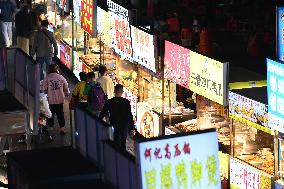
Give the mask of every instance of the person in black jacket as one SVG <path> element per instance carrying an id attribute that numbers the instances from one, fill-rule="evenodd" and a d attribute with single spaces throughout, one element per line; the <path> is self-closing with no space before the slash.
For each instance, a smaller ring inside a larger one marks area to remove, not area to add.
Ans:
<path id="1" fill-rule="evenodd" d="M 15 19 L 16 32 L 17 40 L 17 46 L 22 49 L 22 50 L 28 54 L 29 54 L 29 40 L 32 29 L 32 19 L 30 13 L 30 11 L 27 5 L 26 5 L 16 14 Z"/>
<path id="2" fill-rule="evenodd" d="M 115 97 L 112 98 L 107 100 L 101 112 L 99 118 L 100 116 L 100 120 L 109 114 L 110 124 L 114 127 L 114 131 L 113 135 L 114 139 L 114 142 L 124 149 L 126 149 L 126 138 L 129 131 L 133 136 L 135 134 L 135 130 L 133 118 L 131 111 L 131 108 L 129 100 L 125 99 L 126 98 L 121 97 L 123 92 L 123 87 L 121 84 L 117 84 L 114 89 Z"/>

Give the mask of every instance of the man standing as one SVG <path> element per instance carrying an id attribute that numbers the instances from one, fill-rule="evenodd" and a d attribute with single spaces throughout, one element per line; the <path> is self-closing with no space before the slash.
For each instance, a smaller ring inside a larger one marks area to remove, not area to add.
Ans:
<path id="1" fill-rule="evenodd" d="M 1 35 L 3 36 L 5 44 L 5 47 L 10 47 L 12 44 L 12 29 L 13 15 L 16 10 L 16 6 L 14 6 L 10 0 L 0 0 L 0 19 Z"/>
<path id="2" fill-rule="evenodd" d="M 113 98 L 114 94 L 113 93 L 114 89 L 114 85 L 112 80 L 107 74 L 107 70 L 106 66 L 102 65 L 99 68 L 100 77 L 97 80 L 98 84 L 99 82 L 105 94 L 107 95 L 108 99 L 109 99 Z"/>
<path id="3" fill-rule="evenodd" d="M 34 56 L 36 53 L 36 59 L 39 64 L 40 62 L 41 70 L 41 74 L 40 79 L 42 80 L 46 74 L 46 71 L 49 66 L 52 62 L 52 59 L 53 53 L 55 57 L 58 53 L 58 49 L 57 44 L 52 32 L 48 31 L 48 27 L 49 23 L 48 20 L 43 20 L 41 23 L 41 29 L 35 33 L 34 41 L 31 53 L 31 56 Z"/>
<path id="4" fill-rule="evenodd" d="M 22 50 L 28 54 L 29 54 L 29 39 L 31 32 L 31 27 L 32 19 L 31 21 L 30 11 L 27 5 L 24 5 L 22 9 L 16 14 L 15 19 L 16 32 L 17 40 L 17 46 L 22 49 Z"/>
<path id="5" fill-rule="evenodd" d="M 126 149 L 126 141 L 127 133 L 130 131 L 133 136 L 135 134 L 135 130 L 133 118 L 131 111 L 131 109 L 130 102 L 126 99 L 122 97 L 121 98 L 123 91 L 123 87 L 121 84 L 117 84 L 115 87 L 114 91 L 115 95 L 112 99 L 107 100 L 100 114 L 100 119 L 104 118 L 106 116 L 109 114 L 110 123 L 114 128 L 114 132 L 113 134 L 114 138 L 114 142 L 124 149 Z"/>

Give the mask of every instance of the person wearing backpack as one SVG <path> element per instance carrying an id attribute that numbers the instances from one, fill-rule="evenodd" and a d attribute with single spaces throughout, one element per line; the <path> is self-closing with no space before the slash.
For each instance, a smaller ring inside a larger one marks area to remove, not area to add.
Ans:
<path id="1" fill-rule="evenodd" d="M 123 87 L 121 84 L 117 84 L 114 89 L 114 94 L 116 95 L 112 98 L 107 100 L 99 116 L 100 119 L 102 119 L 108 115 L 109 115 L 110 123 L 114 128 L 113 136 L 114 138 L 114 142 L 124 149 L 126 149 L 126 140 L 128 133 L 131 135 L 135 135 L 135 128 L 133 118 L 131 111 L 130 101 L 122 97 L 123 91 Z"/>

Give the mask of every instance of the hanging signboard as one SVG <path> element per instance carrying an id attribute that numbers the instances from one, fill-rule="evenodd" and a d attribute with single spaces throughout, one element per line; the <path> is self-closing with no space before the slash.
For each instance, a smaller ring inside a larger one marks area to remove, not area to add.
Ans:
<path id="1" fill-rule="evenodd" d="M 79 79 L 80 79 L 79 74 L 81 71 L 82 73 L 82 61 L 80 61 L 79 56 L 79 55 L 75 50 L 74 52 L 74 63 L 73 72 L 75 76 Z"/>
<path id="2" fill-rule="evenodd" d="M 72 63 L 71 64 L 72 53 L 72 49 L 69 45 L 62 41 L 60 41 L 60 59 L 61 63 L 65 65 L 68 69 L 71 69 Z"/>
<path id="3" fill-rule="evenodd" d="M 229 91 L 229 114 L 230 118 L 232 118 L 256 128 L 262 130 L 266 132 L 271 133 L 271 129 L 268 125 L 268 110 L 266 105 L 261 103 L 245 97 L 237 94 L 233 92 Z"/>
<path id="4" fill-rule="evenodd" d="M 97 1 L 95 0 L 81 0 L 81 26 L 89 35 L 94 36 L 95 36 L 96 32 L 96 28 L 97 24 L 96 24 L 97 6 Z"/>
<path id="5" fill-rule="evenodd" d="M 212 130 L 210 131 L 205 131 L 201 133 L 192 133 L 186 136 L 172 135 L 165 138 L 149 140 L 148 141 L 138 142 L 137 147 L 137 152 L 136 157 L 138 157 L 138 164 L 140 167 L 141 189 L 181 189 L 185 188 L 198 189 L 202 188 L 203 189 L 207 188 L 214 189 L 221 189 L 221 180 L 219 170 L 218 149 L 217 132 Z"/>
<path id="6" fill-rule="evenodd" d="M 267 82 L 268 104 L 268 124 L 274 129 L 283 133 L 284 131 L 284 65 L 275 61 L 268 59 L 267 60 Z"/>
<path id="7" fill-rule="evenodd" d="M 245 164 L 238 160 L 233 158 L 230 158 L 230 188 L 237 189 L 266 189 L 271 188 L 271 176 L 254 168 L 250 166 Z"/>
<path id="8" fill-rule="evenodd" d="M 75 24 L 76 23 L 80 25 L 81 23 L 80 15 L 81 7 L 81 0 L 73 0 L 73 11 Z"/>
<path id="9" fill-rule="evenodd" d="M 213 59 L 207 57 L 192 51 L 190 51 L 190 82 L 189 89 L 196 93 L 209 99 L 222 105 L 227 106 L 227 69 L 228 63 L 222 63 Z"/>
<path id="10" fill-rule="evenodd" d="M 165 45 L 164 66 L 164 75 L 165 79 L 169 79 L 170 80 L 174 83 L 182 86 L 186 88 L 189 88 L 190 76 L 190 50 L 183 47 L 177 45 L 168 41 L 165 41 Z"/>
<path id="11" fill-rule="evenodd" d="M 135 117 L 136 117 L 137 100 L 137 96 L 136 96 L 130 91 L 124 87 L 123 90 L 123 92 L 122 97 L 128 99 L 130 102 L 132 115 Z"/>
<path id="12" fill-rule="evenodd" d="M 128 22 L 129 18 L 129 13 L 127 9 L 120 5 L 119 5 L 111 0 L 107 0 L 108 11 L 120 16 L 121 17 L 127 20 Z"/>
<path id="13" fill-rule="evenodd" d="M 99 7 L 97 7 L 97 24 L 98 36 L 103 43 L 109 47 L 111 46 L 111 35 L 110 30 L 111 26 L 110 21 L 110 17 L 108 12 L 104 10 Z"/>
<path id="14" fill-rule="evenodd" d="M 284 7 L 277 7 L 277 55 L 278 59 L 284 61 Z"/>
<path id="15" fill-rule="evenodd" d="M 154 36 L 147 33 L 133 26 L 131 26 L 131 36 L 132 42 L 133 56 L 133 60 L 137 62 L 139 64 L 155 73 L 156 71 L 155 51 L 154 42 Z"/>

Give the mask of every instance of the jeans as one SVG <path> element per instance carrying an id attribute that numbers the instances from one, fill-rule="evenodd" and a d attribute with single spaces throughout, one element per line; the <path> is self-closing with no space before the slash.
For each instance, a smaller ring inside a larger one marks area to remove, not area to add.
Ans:
<path id="1" fill-rule="evenodd" d="M 17 37 L 17 46 L 20 48 L 29 55 L 29 38 L 23 37 Z"/>
<path id="2" fill-rule="evenodd" d="M 5 47 L 9 47 L 12 46 L 12 22 L 0 22 L 1 32 L 2 35 L 4 39 L 5 45 Z"/>
<path id="3" fill-rule="evenodd" d="M 52 65 L 52 57 L 37 57 L 36 61 L 37 59 L 37 61 L 40 65 L 40 80 L 43 80 L 47 74 L 48 68 L 51 63 Z"/>
<path id="4" fill-rule="evenodd" d="M 53 127 L 54 125 L 54 117 L 56 113 L 58 121 L 60 127 L 64 127 L 65 125 L 65 121 L 63 109 L 63 104 L 51 104 L 49 105 L 50 109 L 51 113 L 52 113 L 52 117 L 47 119 L 47 122 L 50 127 Z"/>

